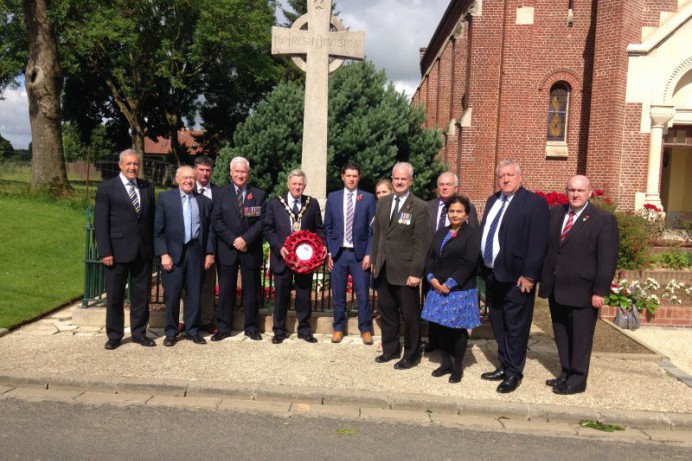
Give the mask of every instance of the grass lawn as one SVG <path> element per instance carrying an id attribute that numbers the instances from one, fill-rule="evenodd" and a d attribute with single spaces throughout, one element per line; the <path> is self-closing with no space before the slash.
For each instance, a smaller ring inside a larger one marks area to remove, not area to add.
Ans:
<path id="1" fill-rule="evenodd" d="M 0 279 L 2 283 L 0 290 L 0 328 L 10 328 L 36 317 L 83 293 L 85 213 L 60 202 L 52 202 L 5 196 L 0 196 L 0 233 L 2 240 L 0 247 Z"/>

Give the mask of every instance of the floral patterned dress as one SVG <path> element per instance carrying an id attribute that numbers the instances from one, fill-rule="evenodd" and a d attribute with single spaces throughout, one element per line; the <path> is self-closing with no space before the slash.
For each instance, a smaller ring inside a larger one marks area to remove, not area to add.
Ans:
<path id="1" fill-rule="evenodd" d="M 473 329 L 480 325 L 480 318 L 477 289 L 473 288 L 468 290 L 453 290 L 457 285 L 456 281 L 450 278 L 443 283 L 450 289 L 449 295 L 444 295 L 431 288 L 427 293 L 421 317 L 425 320 L 431 322 L 450 328 L 461 329 Z M 450 229 L 447 233 L 442 242 L 441 249 L 449 242 L 452 237 L 452 232 Z M 426 277 L 429 281 L 435 278 L 434 274 L 428 273 Z"/>

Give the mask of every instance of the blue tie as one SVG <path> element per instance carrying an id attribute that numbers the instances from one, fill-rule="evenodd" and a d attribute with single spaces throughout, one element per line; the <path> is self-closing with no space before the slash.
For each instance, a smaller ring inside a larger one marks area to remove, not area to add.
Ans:
<path id="1" fill-rule="evenodd" d="M 185 233 L 185 243 L 187 243 L 191 240 L 192 228 L 192 215 L 189 195 L 184 195 L 183 208 L 184 225 Z"/>
<path id="2" fill-rule="evenodd" d="M 486 238 L 486 242 L 483 255 L 484 261 L 487 266 L 492 266 L 493 258 L 493 242 L 494 238 L 498 225 L 503 213 L 505 206 L 507 202 L 507 197 L 502 194 L 502 204 L 500 209 L 494 218 L 491 224 Z"/>

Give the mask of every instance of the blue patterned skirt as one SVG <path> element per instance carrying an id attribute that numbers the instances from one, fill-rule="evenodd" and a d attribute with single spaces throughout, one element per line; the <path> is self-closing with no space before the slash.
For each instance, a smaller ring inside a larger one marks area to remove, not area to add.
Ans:
<path id="1" fill-rule="evenodd" d="M 478 293 L 476 288 L 460 291 L 453 291 L 448 295 L 443 295 L 432 289 L 427 292 L 421 318 L 427 321 L 436 323 L 450 328 L 463 329 L 472 329 L 480 326 L 480 317 L 478 299 Z"/>

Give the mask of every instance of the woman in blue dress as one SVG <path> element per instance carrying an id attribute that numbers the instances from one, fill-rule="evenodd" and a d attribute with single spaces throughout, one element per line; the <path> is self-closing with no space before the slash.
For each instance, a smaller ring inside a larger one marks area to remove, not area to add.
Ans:
<path id="1" fill-rule="evenodd" d="M 453 195 L 447 203 L 447 212 L 450 226 L 437 230 L 427 256 L 425 274 L 430 286 L 421 315 L 423 319 L 437 324 L 436 335 L 442 356 L 442 363 L 431 375 L 438 378 L 450 373 L 449 383 L 457 383 L 461 381 L 462 373 L 462 364 L 468 341 L 468 330 L 480 326 L 480 318 L 476 282 L 477 264 L 480 254 L 481 235 L 479 231 L 465 223 L 471 206 L 467 197 Z"/>

